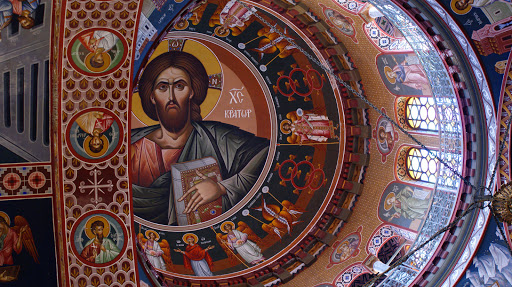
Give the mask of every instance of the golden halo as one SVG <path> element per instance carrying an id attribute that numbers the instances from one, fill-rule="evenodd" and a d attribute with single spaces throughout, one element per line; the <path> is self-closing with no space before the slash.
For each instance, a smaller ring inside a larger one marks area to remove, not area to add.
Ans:
<path id="1" fill-rule="evenodd" d="M 384 204 L 384 209 L 387 211 L 391 209 L 392 205 L 393 204 L 389 204 L 388 201 L 390 198 L 395 197 L 395 193 L 393 192 L 391 192 L 386 196 Z"/>
<path id="2" fill-rule="evenodd" d="M 284 128 L 284 126 L 286 123 L 290 125 L 291 127 L 291 121 L 287 119 L 286 119 L 282 121 L 281 121 L 280 125 L 280 129 L 283 134 L 290 134 L 291 132 L 291 128 L 290 126 L 290 130 L 286 131 Z"/>
<path id="3" fill-rule="evenodd" d="M 472 8 L 472 7 L 469 3 L 468 6 L 464 9 L 458 9 L 455 5 L 455 3 L 459 0 L 452 0 L 450 4 L 451 8 L 453 12 L 459 15 L 463 15 L 468 13 Z"/>
<path id="4" fill-rule="evenodd" d="M 205 45 L 195 40 L 190 39 L 186 39 L 181 51 L 189 53 L 195 56 L 204 66 L 208 75 L 223 74 L 220 62 L 212 51 Z M 221 94 L 221 90 L 218 89 L 208 88 L 207 95 L 204 101 L 200 106 L 201 110 L 201 115 L 203 118 L 207 117 L 217 104 Z M 138 92 L 133 94 L 132 99 L 132 114 L 143 123 L 148 126 L 159 124 L 159 122 L 153 120 L 147 116 L 143 110 L 140 96 Z M 169 40 L 165 40 L 158 45 L 149 59 L 148 63 L 158 56 L 169 51 Z"/>
<path id="5" fill-rule="evenodd" d="M 377 137 L 380 143 L 381 142 L 382 142 L 386 140 L 385 138 L 381 137 L 381 131 L 384 131 L 385 134 L 385 130 L 383 126 L 380 126 L 378 129 L 377 133 Z"/>
<path id="6" fill-rule="evenodd" d="M 86 153 L 90 156 L 96 158 L 103 156 L 107 151 L 109 146 L 108 140 L 105 135 L 102 135 L 101 138 L 100 138 L 103 143 L 103 145 L 102 149 L 98 152 L 94 152 L 90 149 L 89 144 L 92 139 L 92 136 L 88 136 L 85 140 L 83 144 L 83 147 Z"/>
<path id="7" fill-rule="evenodd" d="M 86 223 L 85 228 L 86 235 L 87 235 L 89 239 L 91 239 L 96 236 L 92 233 L 91 229 L 92 223 L 96 222 L 94 221 L 99 221 L 103 222 L 104 225 L 103 234 L 104 237 L 107 237 L 110 232 L 110 223 L 102 216 L 97 215 L 99 216 L 94 216 L 89 219 Z"/>
<path id="8" fill-rule="evenodd" d="M 384 69 L 384 73 L 387 79 L 391 84 L 395 84 L 396 82 L 396 77 L 391 77 L 387 74 L 390 72 L 394 72 L 393 71 L 389 66 L 385 66 Z"/>
<path id="9" fill-rule="evenodd" d="M 180 19 L 174 26 L 174 28 L 178 30 L 182 30 L 186 29 L 189 25 L 189 21 L 185 19 Z"/>
<path id="10" fill-rule="evenodd" d="M 217 36 L 221 37 L 225 37 L 229 35 L 231 30 L 229 28 L 221 26 L 217 26 L 219 27 L 216 27 L 214 31 Z M 221 28 L 224 28 L 224 33 L 220 33 Z"/>
<path id="11" fill-rule="evenodd" d="M 160 239 L 160 235 L 155 231 L 153 230 L 147 230 L 145 233 L 146 238 L 148 239 L 151 237 L 149 236 L 151 233 L 155 234 L 155 241 L 157 241 Z"/>
<path id="12" fill-rule="evenodd" d="M 349 245 L 348 240 L 347 242 L 346 240 L 342 242 L 337 248 L 337 253 L 341 253 L 342 252 L 341 247 L 343 246 L 347 246 Z"/>
<path id="13" fill-rule="evenodd" d="M 225 228 L 227 225 L 231 225 L 233 230 L 234 228 L 235 230 L 235 224 L 231 221 L 225 221 L 227 222 L 223 222 L 220 227 L 220 230 L 225 233 L 229 233 L 228 232 Z"/>
<path id="14" fill-rule="evenodd" d="M 0 211 L 0 216 L 3 217 L 6 222 L 9 227 L 10 225 L 10 217 L 4 212 Z"/>
<path id="15" fill-rule="evenodd" d="M 89 70 L 93 72 L 98 73 L 105 71 L 110 65 L 111 64 L 111 60 L 110 55 L 106 52 L 102 52 L 104 53 L 101 53 L 103 57 L 103 65 L 100 67 L 93 67 L 90 62 L 94 54 L 93 53 L 89 53 L 86 57 L 84 62 L 86 66 Z"/>
<path id="16" fill-rule="evenodd" d="M 187 239 L 190 237 L 193 237 L 194 239 L 194 244 L 198 242 L 198 236 L 192 233 L 186 233 L 182 238 L 185 243 L 188 243 Z"/>

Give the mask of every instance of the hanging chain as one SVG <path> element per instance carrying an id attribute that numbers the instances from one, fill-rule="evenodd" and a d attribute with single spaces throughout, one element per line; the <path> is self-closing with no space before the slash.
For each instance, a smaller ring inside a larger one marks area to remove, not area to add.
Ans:
<path id="1" fill-rule="evenodd" d="M 478 202 L 473 202 L 461 215 L 457 217 L 449 224 L 443 228 L 439 230 L 427 240 L 409 252 L 394 263 L 386 270 L 382 273 L 380 273 L 369 281 L 362 287 L 366 287 L 370 286 L 387 273 L 403 263 L 419 250 L 432 241 L 437 237 L 453 227 L 463 218 L 471 211 L 478 207 Z"/>
<path id="2" fill-rule="evenodd" d="M 342 80 L 328 67 L 324 65 L 301 47 L 295 44 L 292 39 L 288 37 L 276 27 L 275 27 L 261 16 L 254 12 L 253 15 L 269 27 L 272 31 L 277 33 L 289 43 L 296 48 L 310 60 L 316 64 L 329 74 L 339 83 L 352 93 L 361 99 L 369 106 L 390 122 L 404 134 L 406 135 L 423 149 L 433 156 L 455 175 L 461 179 L 466 185 L 470 186 L 475 190 L 481 190 L 476 187 L 453 168 L 449 166 L 447 162 L 441 158 L 403 128 L 386 114 L 380 110 L 374 105 L 363 95 L 350 86 L 349 84 Z M 406 261 L 415 253 L 431 242 L 440 235 L 452 228 L 463 218 L 473 210 L 479 206 L 484 200 L 474 202 L 456 218 L 446 226 L 439 230 L 428 239 L 391 265 L 388 269 L 374 277 L 363 286 L 366 287 L 373 285 L 378 279 Z M 500 144 L 499 154 L 495 165 L 493 169 L 491 180 L 487 188 L 483 185 L 482 188 L 491 191 L 499 164 L 499 160 L 504 150 L 506 140 L 510 131 L 512 120 L 512 115 L 508 121 L 504 137 Z M 494 210 L 487 205 L 485 207 L 490 209 L 496 222 L 502 236 L 506 238 L 503 230 L 500 224 L 497 220 Z M 251 11 L 251 8 L 239 0 L 234 0 L 248 10 Z M 507 244 L 508 248 L 512 256 L 512 248 Z"/>
<path id="3" fill-rule="evenodd" d="M 374 110 L 390 122 L 403 133 L 406 135 L 423 149 L 427 151 L 429 154 L 435 158 L 455 175 L 465 182 L 465 184 L 471 187 L 476 190 L 476 187 L 453 168 L 444 160 L 439 157 L 436 153 L 432 151 L 417 139 L 413 136 L 397 123 L 386 114 L 380 110 L 373 104 L 363 95 L 354 89 L 347 83 L 339 78 L 330 68 L 324 65 L 301 47 L 295 44 L 292 39 L 287 36 L 276 27 L 275 27 L 261 16 L 254 12 L 253 15 L 265 24 L 273 31 L 277 33 L 289 43 L 299 50 L 303 54 L 310 60 L 316 64 L 333 77 L 338 83 L 342 85 L 353 94 L 361 99 Z M 251 11 L 251 8 L 244 3 L 239 0 L 234 0 L 248 10 Z"/>

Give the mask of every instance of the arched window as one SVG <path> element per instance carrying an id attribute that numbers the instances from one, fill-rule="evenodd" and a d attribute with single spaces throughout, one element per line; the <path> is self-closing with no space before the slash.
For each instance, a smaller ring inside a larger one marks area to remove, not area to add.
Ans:
<path id="1" fill-rule="evenodd" d="M 409 148 L 407 155 L 407 164 L 406 168 L 409 176 L 414 180 L 416 180 L 436 184 L 437 165 L 437 161 L 435 157 L 425 149 L 413 148 Z M 437 151 L 432 151 L 433 154 L 437 155 Z"/>
<path id="2" fill-rule="evenodd" d="M 382 262 L 386 264 L 392 259 L 396 256 L 397 250 L 398 252 L 401 247 L 402 243 L 403 240 L 399 236 L 395 236 L 388 240 L 386 242 L 379 250 L 377 256 L 378 259 Z"/>
<path id="3" fill-rule="evenodd" d="M 432 97 L 412 97 L 407 99 L 405 113 L 406 118 L 406 122 L 411 129 L 425 131 L 438 131 L 438 122 L 436 116 L 436 110 L 434 100 Z"/>
<path id="4" fill-rule="evenodd" d="M 377 276 L 377 274 L 365 273 L 356 278 L 350 285 L 349 287 L 360 287 L 364 286 L 375 277 Z M 386 279 L 387 276 L 383 275 L 385 276 L 382 276 L 378 279 L 376 281 L 372 286 L 376 286 Z"/>

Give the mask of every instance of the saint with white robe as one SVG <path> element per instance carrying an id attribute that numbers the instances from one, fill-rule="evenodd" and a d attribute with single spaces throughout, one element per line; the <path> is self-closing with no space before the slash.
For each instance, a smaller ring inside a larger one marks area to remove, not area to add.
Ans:
<path id="1" fill-rule="evenodd" d="M 261 252 L 261 248 L 255 243 L 248 239 L 248 235 L 245 233 L 232 228 L 235 227 L 231 224 L 225 224 L 223 231 L 227 232 L 227 239 L 226 244 L 231 250 L 236 250 L 241 257 L 247 262 L 254 265 L 259 263 L 266 259 Z"/>

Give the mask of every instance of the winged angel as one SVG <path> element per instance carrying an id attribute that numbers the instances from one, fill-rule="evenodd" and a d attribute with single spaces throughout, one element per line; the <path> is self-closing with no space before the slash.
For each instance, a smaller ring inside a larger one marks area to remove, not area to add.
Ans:
<path id="1" fill-rule="evenodd" d="M 159 242 L 160 237 L 158 233 L 152 230 L 147 230 L 145 233 L 146 238 L 145 239 L 142 233 L 138 233 L 138 238 L 148 259 L 152 266 L 158 269 L 170 271 L 173 271 L 172 263 L 170 253 L 170 246 L 167 240 L 163 239 Z"/>
<path id="2" fill-rule="evenodd" d="M 10 227 L 10 217 L 5 213 L 0 211 L 0 266 L 9 265 L 14 265 L 12 254 L 14 250 L 18 255 L 24 246 L 37 264 L 39 264 L 39 257 L 30 227 L 26 219 L 21 216 L 16 216 L 14 220 L 14 227 Z M 8 270 L 4 270 L 0 275 L 0 282 L 14 281 L 17 276 L 11 276 L 12 274 L 5 274 Z"/>
<path id="3" fill-rule="evenodd" d="M 217 233 L 216 239 L 230 259 L 232 264 L 236 262 L 234 250 L 248 263 L 254 265 L 260 263 L 265 259 L 261 252 L 261 248 L 256 244 L 262 240 L 252 231 L 252 230 L 247 224 L 241 221 L 238 224 L 238 228 L 235 229 L 235 224 L 230 221 L 222 223 L 220 229 L 225 234 Z"/>

